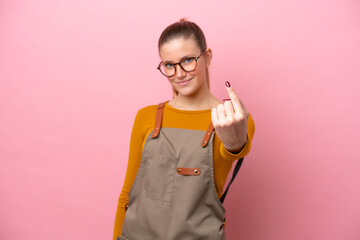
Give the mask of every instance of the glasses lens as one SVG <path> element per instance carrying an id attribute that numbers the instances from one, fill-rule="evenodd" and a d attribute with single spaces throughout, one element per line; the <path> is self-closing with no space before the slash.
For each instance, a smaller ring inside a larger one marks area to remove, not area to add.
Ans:
<path id="1" fill-rule="evenodd" d="M 197 65 L 197 63 L 194 57 L 190 57 L 192 58 L 187 58 L 183 59 L 180 63 L 182 67 L 185 71 L 191 71 L 195 70 L 195 69 Z"/>
<path id="2" fill-rule="evenodd" d="M 170 64 L 161 64 L 160 67 L 160 71 L 166 76 L 171 76 L 175 73 L 175 69 L 174 65 Z"/>

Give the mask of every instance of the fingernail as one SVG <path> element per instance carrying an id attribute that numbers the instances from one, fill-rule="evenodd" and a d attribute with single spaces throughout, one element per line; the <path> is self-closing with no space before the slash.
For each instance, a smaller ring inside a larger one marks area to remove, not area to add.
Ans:
<path id="1" fill-rule="evenodd" d="M 225 83 L 226 87 L 228 87 L 228 88 L 232 86 L 230 84 L 227 80 Z"/>
<path id="2" fill-rule="evenodd" d="M 232 100 L 230 99 L 223 99 L 223 101 Z"/>

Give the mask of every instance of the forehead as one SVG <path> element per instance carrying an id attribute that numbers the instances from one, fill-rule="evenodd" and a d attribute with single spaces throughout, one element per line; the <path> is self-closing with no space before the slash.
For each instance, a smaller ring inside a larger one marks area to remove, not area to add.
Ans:
<path id="1" fill-rule="evenodd" d="M 190 56 L 188 55 L 195 56 L 201 53 L 200 52 L 200 51 L 195 40 L 192 38 L 175 38 L 177 39 L 173 39 L 166 42 L 161 46 L 159 51 L 160 57 L 162 61 L 168 61 L 175 62 L 179 61 L 185 56 Z"/>

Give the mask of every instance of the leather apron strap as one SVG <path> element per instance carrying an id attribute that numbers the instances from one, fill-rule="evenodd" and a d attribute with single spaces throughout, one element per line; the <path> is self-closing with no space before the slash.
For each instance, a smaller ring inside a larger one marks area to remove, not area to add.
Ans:
<path id="1" fill-rule="evenodd" d="M 162 121 L 163 111 L 165 104 L 165 102 L 168 102 L 166 101 L 164 102 L 163 102 L 159 104 L 158 105 L 156 113 L 155 124 L 155 128 L 151 137 L 154 138 L 156 138 L 159 134 L 159 133 L 161 126 Z"/>

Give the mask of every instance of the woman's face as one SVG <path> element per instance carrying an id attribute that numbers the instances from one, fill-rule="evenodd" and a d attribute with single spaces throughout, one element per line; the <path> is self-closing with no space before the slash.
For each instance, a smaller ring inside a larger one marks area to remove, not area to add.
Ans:
<path id="1" fill-rule="evenodd" d="M 193 95 L 199 92 L 200 89 L 204 88 L 208 89 L 206 81 L 206 68 L 210 65 L 211 55 L 211 50 L 207 49 L 201 56 L 197 61 L 197 65 L 196 69 L 190 72 L 185 72 L 179 65 L 175 65 L 176 71 L 174 76 L 168 78 L 169 81 L 178 93 L 182 95 Z M 160 48 L 159 54 L 162 62 L 178 63 L 185 57 L 197 57 L 201 54 L 201 50 L 198 46 L 196 42 L 193 38 L 184 38 L 180 37 L 182 38 L 177 38 L 164 43 Z"/>

